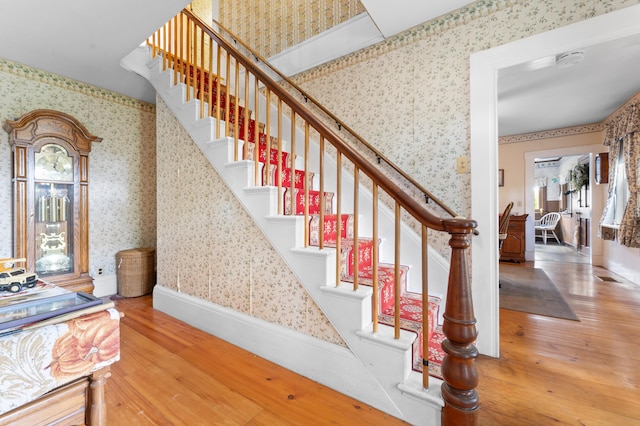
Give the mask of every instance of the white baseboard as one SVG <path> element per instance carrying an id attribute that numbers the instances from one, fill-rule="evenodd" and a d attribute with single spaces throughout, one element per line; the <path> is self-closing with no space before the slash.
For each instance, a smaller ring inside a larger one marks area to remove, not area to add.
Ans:
<path id="1" fill-rule="evenodd" d="M 241 313 L 167 288 L 156 284 L 153 293 L 153 307 L 193 326 L 279 365 L 396 417 L 403 417 L 380 385 L 362 363 L 349 349 Z"/>
<path id="2" fill-rule="evenodd" d="M 114 273 L 114 275 L 106 275 L 94 277 L 94 290 L 93 294 L 97 297 L 103 297 L 117 294 L 117 277 Z"/>

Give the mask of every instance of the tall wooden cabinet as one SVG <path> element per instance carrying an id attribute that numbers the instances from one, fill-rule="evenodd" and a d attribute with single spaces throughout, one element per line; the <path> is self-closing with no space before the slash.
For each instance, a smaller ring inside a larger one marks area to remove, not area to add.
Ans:
<path id="1" fill-rule="evenodd" d="M 101 138 L 91 135 L 83 125 L 70 115 L 52 110 L 35 110 L 15 120 L 7 120 L 3 128 L 8 132 L 13 154 L 14 244 L 14 258 L 26 258 L 26 269 L 35 272 L 43 279 L 74 291 L 93 292 L 93 278 L 89 274 L 89 156 L 92 142 L 100 142 Z"/>
<path id="2" fill-rule="evenodd" d="M 526 222 L 528 214 L 522 215 L 512 215 L 509 220 L 507 236 L 502 245 L 500 252 L 500 261 L 525 262 L 526 238 Z"/>

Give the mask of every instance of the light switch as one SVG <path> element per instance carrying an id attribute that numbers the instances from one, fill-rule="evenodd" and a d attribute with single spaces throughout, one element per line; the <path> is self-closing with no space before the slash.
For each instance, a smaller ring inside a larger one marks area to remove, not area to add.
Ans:
<path id="1" fill-rule="evenodd" d="M 457 173 L 460 174 L 464 174 L 469 173 L 469 158 L 466 156 L 461 156 L 457 158 Z"/>

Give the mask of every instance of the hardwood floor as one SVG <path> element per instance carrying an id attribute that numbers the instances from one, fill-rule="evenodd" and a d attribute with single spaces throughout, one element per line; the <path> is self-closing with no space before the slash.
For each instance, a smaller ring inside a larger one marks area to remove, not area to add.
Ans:
<path id="1" fill-rule="evenodd" d="M 480 356 L 477 362 L 480 383 L 478 388 L 481 404 L 481 425 L 640 425 L 640 288 L 605 269 L 582 263 L 557 263 L 549 260 L 523 263 L 522 268 L 531 267 L 542 268 L 553 281 L 579 318 L 580 322 L 540 316 L 500 309 L 501 358 L 496 359 Z M 615 277 L 619 283 L 602 281 L 597 276 Z"/>
<path id="2" fill-rule="evenodd" d="M 121 360 L 111 366 L 112 376 L 107 383 L 108 425 L 270 425 L 400 425 L 404 422 L 274 364 L 152 309 L 150 295 L 141 298 L 115 300 L 117 309 L 125 314 L 121 321 Z"/>
<path id="3" fill-rule="evenodd" d="M 566 263 L 590 263 L 590 257 L 577 251 L 574 247 L 562 244 L 559 244 L 554 241 L 548 241 L 547 245 L 537 241 L 535 245 L 535 261 L 546 261 Z"/>
<path id="4" fill-rule="evenodd" d="M 567 264 L 538 260 L 521 266 L 543 268 L 558 287 L 579 318 L 580 322 L 552 318 L 501 309 L 501 359 L 479 356 L 476 364 L 479 372 L 480 425 L 640 425 L 640 288 L 601 268 L 579 263 Z M 107 383 L 108 425 L 314 425 L 329 424 L 352 425 L 391 425 L 403 422 L 242 350 L 152 309 L 150 296 L 116 301 L 117 308 L 126 314 L 121 324 L 122 360 L 112 366 L 112 376 Z M 614 283 L 601 281 L 597 275 L 614 277 L 622 282 Z"/>

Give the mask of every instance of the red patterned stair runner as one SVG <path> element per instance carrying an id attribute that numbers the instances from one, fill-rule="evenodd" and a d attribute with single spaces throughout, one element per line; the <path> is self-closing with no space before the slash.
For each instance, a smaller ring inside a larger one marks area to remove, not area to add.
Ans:
<path id="1" fill-rule="evenodd" d="M 266 163 L 266 151 L 267 149 L 266 142 L 259 142 L 259 157 L 258 161 L 261 163 Z M 274 165 L 278 165 L 278 149 L 272 147 L 276 145 L 273 142 L 270 151 L 270 164 Z M 251 142 L 247 142 L 247 154 L 245 159 L 250 160 L 254 160 L 255 147 L 255 143 Z M 282 151 L 282 165 L 285 167 L 290 167 L 291 163 L 290 156 L 288 152 Z M 266 134 L 265 139 L 266 141 Z"/>
<path id="2" fill-rule="evenodd" d="M 416 333 L 418 337 L 413 345 L 413 360 L 412 369 L 423 372 L 423 361 L 422 341 L 423 337 L 422 322 L 422 302 L 420 294 L 408 292 L 406 283 L 409 266 L 400 265 L 400 284 L 401 288 L 400 305 L 400 327 Z M 441 344 L 444 339 L 442 328 L 438 323 L 439 310 L 441 298 L 430 295 L 428 301 L 429 328 L 427 335 L 429 346 L 428 363 L 430 375 L 441 378 L 441 366 L 444 356 Z M 395 283 L 395 272 L 393 264 L 378 263 L 378 283 L 380 294 L 380 304 L 379 319 L 380 323 L 392 326 L 394 321 Z M 341 215 L 341 247 L 342 267 L 341 276 L 343 281 L 350 282 L 354 281 L 353 265 L 354 251 L 353 230 L 353 215 Z M 359 238 L 359 245 L 358 282 L 363 285 L 371 286 L 373 277 L 373 266 L 372 251 L 373 243 L 371 239 Z M 335 247 L 337 235 L 337 215 L 325 215 L 323 224 L 325 245 Z M 310 245 L 319 245 L 320 235 L 319 231 L 320 221 L 319 216 L 312 216 L 309 227 L 309 235 Z"/>
<path id="3" fill-rule="evenodd" d="M 266 176 L 267 172 L 267 167 L 263 168 L 263 185 L 270 185 L 277 186 L 278 178 L 280 178 L 282 186 L 289 189 L 291 185 L 291 168 L 287 167 L 279 167 L 275 165 L 269 168 L 269 177 Z M 294 187 L 300 189 L 304 190 L 304 178 L 305 174 L 304 170 L 296 170 L 294 172 Z M 309 188 L 312 188 L 314 173 L 308 172 L 307 177 Z M 279 172 L 281 168 L 283 172 Z"/>
<path id="4" fill-rule="evenodd" d="M 209 86 L 210 82 L 209 73 L 205 70 L 191 64 L 184 63 L 177 58 L 175 68 L 181 68 L 181 72 L 185 76 L 184 81 L 185 84 L 191 83 L 196 90 L 195 97 L 199 99 L 202 88 L 204 102 L 209 102 Z M 210 113 L 214 118 L 216 114 L 215 107 L 218 101 L 217 88 L 217 78 L 214 76 L 211 80 L 211 100 Z M 225 114 L 227 93 L 225 85 L 221 83 L 219 99 L 220 107 L 220 115 L 223 120 L 226 116 Z M 235 111 L 236 103 L 235 96 L 229 94 L 229 123 L 235 123 Z M 238 105 L 238 108 L 240 121 L 244 121 L 246 110 L 243 106 Z M 204 78 L 204 80 L 201 87 L 201 79 Z M 251 111 L 249 111 L 248 116 L 251 117 Z"/>
<path id="5" fill-rule="evenodd" d="M 413 370 L 423 372 L 422 341 L 423 337 L 422 320 L 421 295 L 406 291 L 407 266 L 402 265 L 400 275 L 401 285 L 400 308 L 401 328 L 414 332 L 418 335 L 413 347 Z M 429 343 L 428 365 L 430 375 L 441 378 L 441 366 L 444 356 L 441 345 L 445 337 L 438 322 L 440 298 L 430 295 L 428 301 L 429 329 L 427 334 Z M 270 176 L 266 177 L 266 168 L 263 167 L 263 185 L 277 185 L 277 176 L 280 169 L 284 195 L 285 215 L 292 214 L 290 205 L 291 193 L 290 182 L 292 160 L 287 152 L 281 152 L 282 163 L 278 166 L 277 138 L 271 137 L 270 162 L 274 167 L 270 168 Z M 393 325 L 394 320 L 395 278 L 394 265 L 379 263 L 378 268 L 378 276 L 380 292 L 380 306 L 379 319 L 382 324 Z M 353 268 L 354 262 L 353 215 L 343 214 L 341 218 L 341 247 L 342 267 L 341 276 L 344 281 L 352 282 L 354 274 Z M 372 256 L 373 240 L 364 238 L 358 238 L 358 273 L 359 283 L 372 286 Z M 238 105 L 240 119 L 238 125 L 238 138 L 248 144 L 246 159 L 253 159 L 255 154 L 255 132 L 256 124 L 249 110 L 248 126 L 245 130 L 244 115 L 248 110 Z M 309 213 L 312 217 L 309 226 L 309 244 L 319 245 L 319 234 L 320 192 L 315 190 L 309 190 Z M 296 199 L 294 215 L 304 214 L 304 171 L 295 170 L 294 195 Z M 325 245 L 335 247 L 337 236 L 337 215 L 325 214 L 323 223 Z M 266 163 L 267 136 L 264 132 L 264 123 L 258 123 L 259 162 Z M 325 211 L 332 212 L 333 193 L 325 192 Z M 220 105 L 222 119 L 226 100 L 225 88 L 221 84 Z M 230 97 L 230 115 L 229 122 L 235 124 L 235 99 Z M 208 97 L 208 79 L 205 72 L 204 90 Z M 313 174 L 308 174 L 307 178 L 311 188 Z M 212 97 L 215 105 L 216 87 L 214 84 Z M 231 126 L 231 135 L 235 132 L 235 126 Z M 189 74 L 193 78 L 193 66 Z M 197 69 L 197 81 L 200 77 L 200 73 Z M 215 114 L 214 104 L 211 115 Z"/>
<path id="6" fill-rule="evenodd" d="M 320 192 L 315 190 L 309 190 L 309 214 L 311 215 L 320 213 L 320 205 L 321 201 Z M 304 203 L 305 197 L 305 189 L 294 188 L 295 204 L 295 212 L 292 214 L 299 215 L 304 214 L 305 207 Z M 284 215 L 291 215 L 291 189 L 287 188 L 284 193 Z M 332 211 L 332 203 L 334 194 L 329 192 L 325 192 L 325 211 Z"/>
<path id="7" fill-rule="evenodd" d="M 266 169 L 263 165 L 262 180 L 262 185 L 272 185 L 277 186 L 277 180 L 278 174 L 281 178 L 281 184 L 284 190 L 284 199 L 285 215 L 291 215 L 291 170 L 290 166 L 293 162 L 288 152 L 282 151 L 282 167 L 278 167 L 278 149 L 270 148 L 269 163 L 274 166 L 269 168 L 269 179 L 266 175 Z M 295 181 L 294 188 L 295 201 L 295 214 L 300 215 L 304 214 L 304 201 L 305 197 L 304 184 L 304 176 L 305 174 L 303 170 L 294 170 Z M 309 201 L 310 199 L 309 212 L 311 215 L 320 213 L 320 192 L 315 190 L 309 190 Z M 266 143 L 258 143 L 258 161 L 263 164 L 266 162 L 267 154 L 266 156 L 267 147 Z M 325 211 L 331 211 L 333 206 L 332 202 L 334 194 L 330 192 L 325 192 Z M 253 160 L 255 153 L 255 143 L 248 142 L 246 159 Z M 314 173 L 307 173 L 307 177 L 310 188 L 311 187 Z M 281 168 L 283 173 L 278 173 Z"/>
<path id="8" fill-rule="evenodd" d="M 335 246 L 337 238 L 337 215 L 333 214 L 325 214 L 323 219 L 323 236 L 325 244 L 332 244 Z M 310 220 L 309 230 L 309 244 L 315 246 L 319 246 L 320 238 L 320 215 L 313 215 Z M 354 234 L 354 226 L 353 215 L 349 214 L 341 214 L 341 238 L 352 238 Z"/>
<path id="9" fill-rule="evenodd" d="M 403 291 L 400 300 L 400 327 L 407 330 L 415 332 L 418 336 L 413 346 L 413 370 L 423 372 L 423 357 L 422 342 L 424 337 L 424 333 L 422 327 L 422 306 L 421 294 Z M 444 352 L 440 346 L 444 338 L 441 325 L 437 324 L 441 300 L 439 297 L 428 295 L 428 301 L 429 328 L 427 331 L 427 337 L 429 344 L 428 365 L 430 375 L 441 378 L 441 365 L 444 358 Z M 379 317 L 379 321 L 385 324 L 392 325 L 394 320 L 394 305 L 392 303 L 389 309 L 380 313 Z M 393 277 L 393 265 L 391 265 L 391 274 Z"/>

